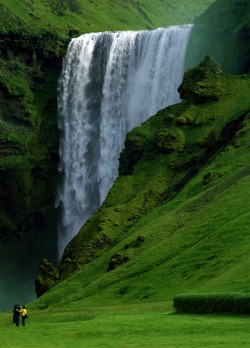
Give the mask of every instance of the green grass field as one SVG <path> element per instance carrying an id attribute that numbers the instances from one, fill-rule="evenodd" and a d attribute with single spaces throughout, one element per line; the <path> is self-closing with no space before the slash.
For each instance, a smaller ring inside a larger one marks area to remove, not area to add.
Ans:
<path id="1" fill-rule="evenodd" d="M 171 303 L 153 303 L 145 305 L 134 305 L 82 308 L 76 310 L 29 312 L 26 327 L 16 327 L 12 322 L 12 316 L 11 312 L 0 315 L 0 328 L 1 336 L 0 347 L 9 348 L 25 347 L 42 348 L 61 348 L 66 347 L 75 348 L 79 347 L 86 348 L 104 347 L 109 348 L 139 348 L 143 347 L 156 348 L 177 348 L 181 347 L 190 348 L 200 347 L 225 348 L 249 347 L 249 316 L 217 315 L 197 315 L 175 314 L 171 307 Z"/>

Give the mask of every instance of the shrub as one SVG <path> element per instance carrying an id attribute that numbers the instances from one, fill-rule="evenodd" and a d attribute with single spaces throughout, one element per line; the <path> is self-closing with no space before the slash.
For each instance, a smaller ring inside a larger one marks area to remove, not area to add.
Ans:
<path id="1" fill-rule="evenodd" d="M 176 128 L 173 128 L 169 129 L 160 129 L 156 135 L 155 140 L 155 145 L 159 153 L 168 154 L 176 151 L 179 152 L 183 151 L 183 150 L 185 143 L 185 136 L 183 132 Z"/>
<path id="2" fill-rule="evenodd" d="M 182 312 L 195 313 L 213 313 L 217 312 L 244 313 L 250 313 L 250 293 L 211 293 L 209 294 L 184 294 L 176 295 L 173 300 L 173 305 L 176 311 Z"/>

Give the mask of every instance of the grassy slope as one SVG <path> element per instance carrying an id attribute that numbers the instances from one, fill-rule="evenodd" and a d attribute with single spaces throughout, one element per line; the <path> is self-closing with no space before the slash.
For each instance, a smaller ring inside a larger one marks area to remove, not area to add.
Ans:
<path id="1" fill-rule="evenodd" d="M 81 33 L 97 31 L 154 28 L 158 26 L 164 26 L 176 24 L 184 24 L 188 23 L 203 12 L 215 0 L 205 0 L 207 1 L 195 0 L 190 5 L 184 0 L 172 1 L 174 0 L 156 0 L 153 2 L 149 0 L 142 0 L 138 1 L 128 0 L 125 5 L 123 0 L 104 0 L 100 1 L 86 0 L 82 0 L 74 1 L 70 0 L 62 1 L 58 0 L 44 1 L 38 0 L 35 2 L 28 0 L 3 0 L 2 3 L 1 31 L 5 32 L 9 30 L 18 31 L 21 29 L 31 34 L 40 34 L 45 30 L 61 36 L 68 37 L 68 30 L 76 30 Z M 12 22 L 11 28 L 9 22 L 10 18 Z"/>
<path id="2" fill-rule="evenodd" d="M 250 110 L 249 94 L 250 90 L 250 80 L 248 75 L 240 76 L 231 76 L 223 75 L 218 72 L 209 76 L 207 70 L 204 79 L 193 86 L 192 77 L 199 76 L 200 71 L 194 70 L 193 75 L 187 74 L 185 90 L 189 90 L 188 83 L 196 90 L 196 97 L 204 94 L 204 88 L 211 99 L 211 89 L 219 100 L 201 103 L 186 101 L 163 110 L 130 133 L 126 141 L 133 139 L 134 148 L 138 147 L 138 139 L 146 139 L 143 155 L 134 165 L 132 175 L 122 175 L 118 178 L 99 212 L 93 216 L 65 252 L 64 267 L 68 267 L 68 258 L 82 265 L 91 245 L 91 237 L 88 233 L 96 231 L 110 240 L 111 244 L 106 252 L 101 251 L 99 258 L 84 266 L 84 268 L 52 289 L 33 304 L 32 308 L 60 307 L 69 306 L 73 308 L 84 305 L 127 302 L 160 301 L 169 300 L 178 292 L 217 291 L 248 291 L 249 278 L 246 272 L 250 263 L 248 251 L 250 242 L 249 225 L 249 206 L 250 170 L 249 166 Z M 159 136 L 166 131 L 166 124 L 174 120 L 169 136 L 176 132 L 182 134 L 183 144 L 170 138 L 175 147 L 163 154 L 159 142 Z M 122 258 L 127 256 L 130 260 L 111 272 L 107 271 L 110 260 L 118 252 Z M 139 236 L 143 236 L 145 240 L 139 248 L 131 244 Z M 233 121 L 241 121 L 239 131 Z M 85 243 L 85 249 L 80 248 Z"/>

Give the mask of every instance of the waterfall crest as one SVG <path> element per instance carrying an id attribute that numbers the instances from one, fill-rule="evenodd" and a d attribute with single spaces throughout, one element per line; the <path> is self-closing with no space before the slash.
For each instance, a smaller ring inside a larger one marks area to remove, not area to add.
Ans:
<path id="1" fill-rule="evenodd" d="M 59 127 L 61 131 L 60 146 L 60 170 L 63 174 L 63 181 L 58 190 L 57 203 L 62 209 L 62 217 L 58 227 L 59 239 L 58 254 L 61 255 L 65 247 L 89 217 L 95 213 L 102 203 L 118 174 L 118 157 L 124 145 L 126 133 L 143 122 L 149 117 L 164 107 L 179 102 L 179 96 L 176 90 L 182 81 L 185 52 L 192 26 L 186 25 L 158 29 L 150 31 L 135 31 L 95 33 L 83 35 L 71 41 L 63 64 L 63 68 L 58 88 Z"/>

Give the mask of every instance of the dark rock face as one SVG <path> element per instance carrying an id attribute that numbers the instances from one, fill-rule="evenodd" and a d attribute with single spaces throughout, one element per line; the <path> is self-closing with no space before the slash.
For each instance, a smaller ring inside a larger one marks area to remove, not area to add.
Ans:
<path id="1" fill-rule="evenodd" d="M 30 296 L 35 295 L 33 284 L 41 258 L 45 257 L 55 262 L 57 250 L 57 239 L 56 222 L 58 213 L 54 206 L 56 188 L 58 181 L 58 163 L 59 133 L 57 125 L 57 83 L 61 68 L 62 58 L 67 45 L 63 40 L 52 34 L 44 32 L 35 36 L 20 30 L 16 31 L 0 32 L 0 173 L 0 270 L 1 276 L 0 291 L 2 295 L 6 290 L 6 285 L 10 280 L 18 283 L 20 275 L 25 267 L 26 272 L 23 276 L 23 284 L 32 286 Z M 51 284 L 46 281 L 42 290 L 38 287 L 38 295 L 55 283 L 54 279 Z M 19 289 L 12 289 L 9 299 L 12 303 L 11 297 L 16 298 Z"/>
<path id="2" fill-rule="evenodd" d="M 59 134 L 57 126 L 57 80 L 60 73 L 64 42 L 60 41 L 55 35 L 43 33 L 39 36 L 30 36 L 24 33 L 7 32 L 9 33 L 0 33 L 0 58 L 2 62 L 0 69 L 0 179 L 1 186 L 0 195 L 1 200 L 0 209 L 0 228 L 1 232 L 0 239 L 8 239 L 29 231 L 36 222 L 35 215 L 43 215 L 46 209 L 53 206 L 58 177 L 58 160 Z M 44 214 L 43 219 L 47 219 Z"/>
<path id="3" fill-rule="evenodd" d="M 124 151 L 120 154 L 121 158 L 119 170 L 119 174 L 122 175 L 130 175 L 133 171 L 133 169 L 137 162 L 139 161 L 143 154 L 146 141 L 141 137 L 139 137 L 133 134 L 128 134 L 128 135 L 125 141 L 126 152 Z"/>

